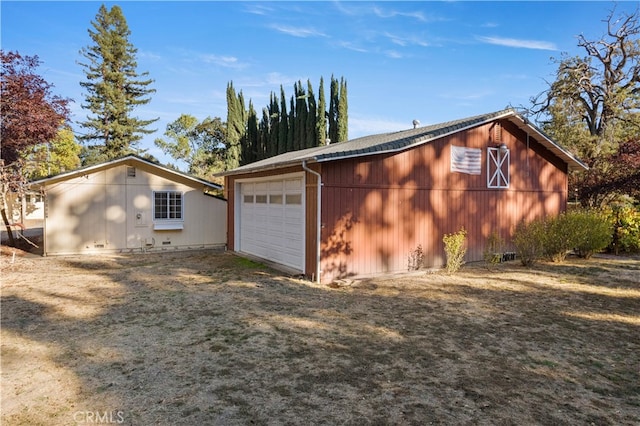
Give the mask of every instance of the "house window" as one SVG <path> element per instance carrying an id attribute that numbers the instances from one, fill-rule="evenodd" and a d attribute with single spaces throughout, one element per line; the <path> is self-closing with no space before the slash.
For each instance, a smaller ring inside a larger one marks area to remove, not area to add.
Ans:
<path id="1" fill-rule="evenodd" d="M 154 194 L 154 220 L 183 220 L 183 193 L 176 191 L 156 191 Z"/>
<path id="2" fill-rule="evenodd" d="M 127 177 L 130 178 L 135 178 L 136 176 L 136 168 L 134 167 L 127 167 Z"/>
<path id="3" fill-rule="evenodd" d="M 505 146 L 493 148 L 493 147 L 488 148 L 487 163 L 487 178 L 488 188 L 509 188 L 510 179 L 510 175 L 509 171 L 510 167 L 510 150 Z"/>

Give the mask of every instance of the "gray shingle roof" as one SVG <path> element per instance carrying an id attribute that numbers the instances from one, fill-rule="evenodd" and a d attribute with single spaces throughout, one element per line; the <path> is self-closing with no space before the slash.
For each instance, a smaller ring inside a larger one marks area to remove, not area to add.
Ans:
<path id="1" fill-rule="evenodd" d="M 569 164 L 569 168 L 587 168 L 584 164 L 563 148 L 559 146 L 526 120 L 519 116 L 514 109 L 509 108 L 504 110 L 407 130 L 366 136 L 344 142 L 318 147 L 284 153 L 273 157 L 245 165 L 219 175 L 231 175 L 277 168 L 300 164 L 304 161 L 313 162 L 321 162 L 354 157 L 400 151 L 429 142 L 454 133 L 499 119 L 507 118 L 525 131 L 525 127 L 533 133 L 541 143 Z"/>

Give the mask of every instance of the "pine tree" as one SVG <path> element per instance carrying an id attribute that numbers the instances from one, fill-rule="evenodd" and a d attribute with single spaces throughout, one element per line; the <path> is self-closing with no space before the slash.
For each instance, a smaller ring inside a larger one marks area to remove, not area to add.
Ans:
<path id="1" fill-rule="evenodd" d="M 82 49 L 80 53 L 88 62 L 80 64 L 84 69 L 87 80 L 79 84 L 87 91 L 85 102 L 82 107 L 89 110 L 91 114 L 81 125 L 86 130 L 86 134 L 78 138 L 85 142 L 94 141 L 100 146 L 101 155 L 107 159 L 116 158 L 132 152 L 138 152 L 135 147 L 144 134 L 149 134 L 155 132 L 147 127 L 158 119 L 142 120 L 131 115 L 134 108 L 151 102 L 148 95 L 156 91 L 150 87 L 154 80 L 147 78 L 149 72 L 137 73 L 136 49 L 129 41 L 130 31 L 120 6 L 113 6 L 109 11 L 103 4 L 99 10 L 95 22 L 91 22 L 93 28 L 88 31 L 93 44 Z"/>

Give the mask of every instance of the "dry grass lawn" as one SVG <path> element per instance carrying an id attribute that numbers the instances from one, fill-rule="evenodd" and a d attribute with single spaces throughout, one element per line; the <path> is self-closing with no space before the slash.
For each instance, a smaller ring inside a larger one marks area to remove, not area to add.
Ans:
<path id="1" fill-rule="evenodd" d="M 333 288 L 282 276 L 263 266 L 221 251 L 197 251 L 99 257 L 15 258 L 2 256 L 1 312 L 2 316 L 2 425 L 65 425 L 99 423 L 146 425 L 344 424 L 617 425 L 640 424 L 640 260 L 607 257 L 540 265 L 530 271 L 514 261 L 489 270 L 482 265 L 468 265 L 458 274 L 424 273 L 364 280 Z"/>

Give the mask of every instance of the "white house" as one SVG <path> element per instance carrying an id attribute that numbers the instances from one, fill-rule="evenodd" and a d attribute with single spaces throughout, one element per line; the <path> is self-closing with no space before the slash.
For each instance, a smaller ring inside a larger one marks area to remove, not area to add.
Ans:
<path id="1" fill-rule="evenodd" d="M 226 200 L 213 194 L 223 188 L 219 185 L 172 170 L 135 156 L 131 155 L 122 158 L 32 182 L 31 188 L 39 190 L 44 194 L 45 209 L 44 218 L 44 255 L 54 255 L 88 253 L 127 252 L 176 249 L 222 247 L 226 241 Z"/>

